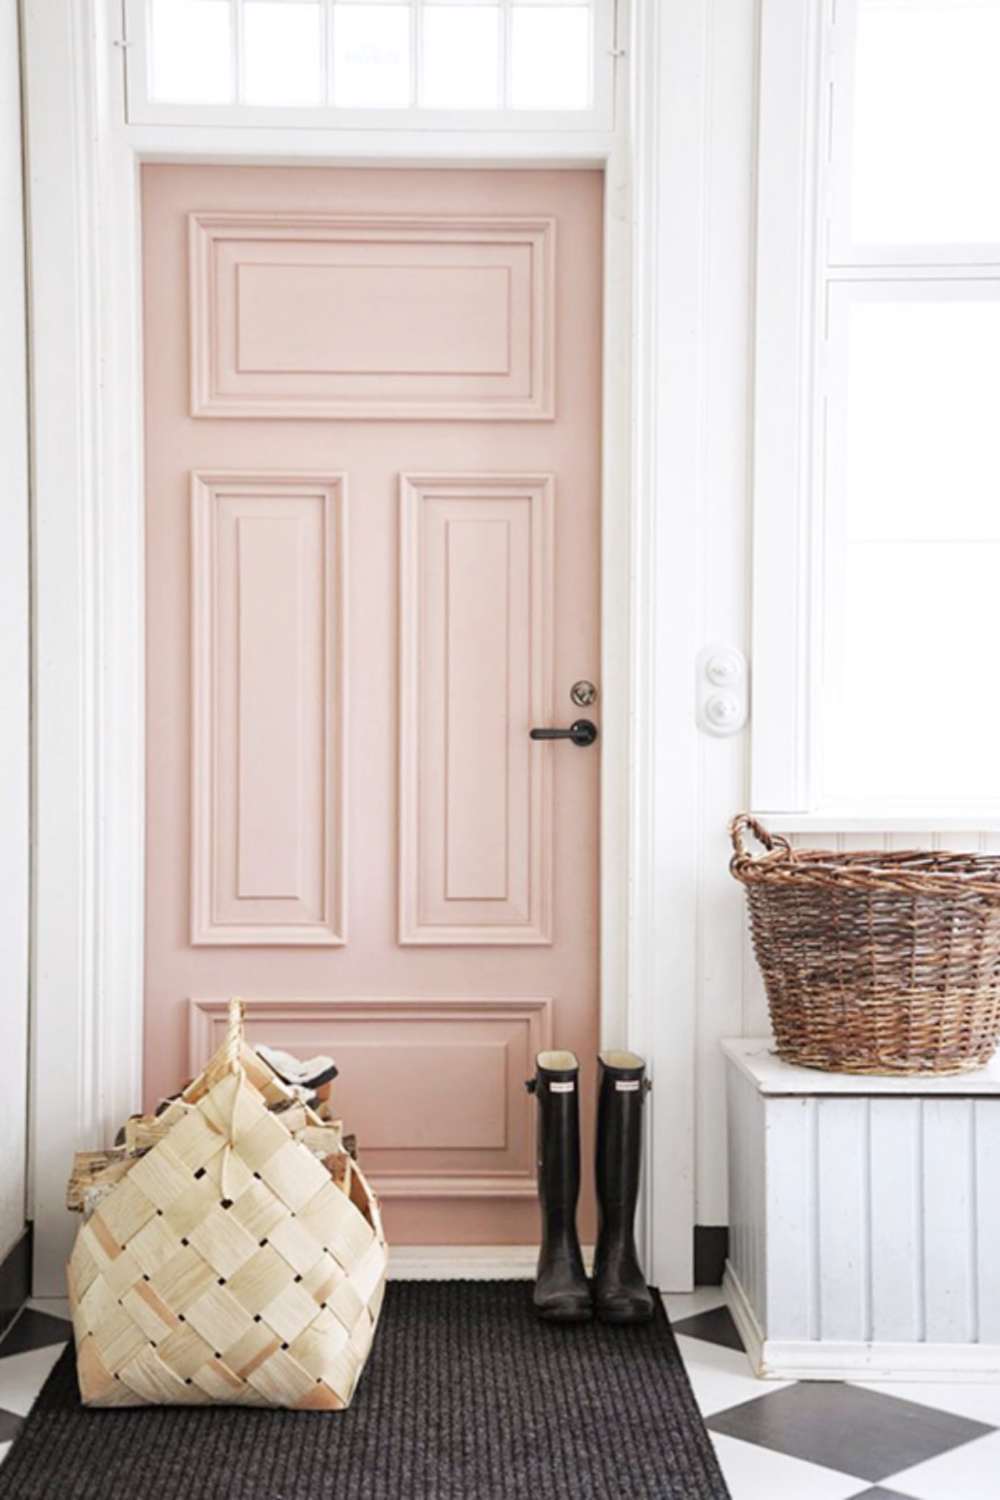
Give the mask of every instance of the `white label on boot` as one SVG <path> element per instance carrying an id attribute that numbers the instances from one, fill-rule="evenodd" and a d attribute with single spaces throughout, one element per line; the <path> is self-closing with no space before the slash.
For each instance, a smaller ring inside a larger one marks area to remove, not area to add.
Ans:
<path id="1" fill-rule="evenodd" d="M 573 1092 L 575 1088 L 575 1084 L 573 1080 L 562 1082 L 554 1082 L 550 1084 L 550 1093 L 566 1093 Z"/>
<path id="2" fill-rule="evenodd" d="M 640 1088 L 640 1080 L 637 1079 L 633 1080 L 615 1080 L 615 1090 L 619 1092 L 637 1092 Z"/>

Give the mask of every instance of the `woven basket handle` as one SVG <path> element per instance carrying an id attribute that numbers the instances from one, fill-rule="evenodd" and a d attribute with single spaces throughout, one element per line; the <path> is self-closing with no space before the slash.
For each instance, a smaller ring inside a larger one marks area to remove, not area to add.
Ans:
<path id="1" fill-rule="evenodd" d="M 226 1039 L 226 1056 L 230 1072 L 237 1073 L 242 1072 L 241 1051 L 244 1037 L 245 1015 L 245 1004 L 242 998 L 235 996 L 229 1000 L 228 1021 Z"/>
<path id="2" fill-rule="evenodd" d="M 737 861 L 747 861 L 753 858 L 744 841 L 744 835 L 750 832 L 769 854 L 775 850 L 791 852 L 791 847 L 788 840 L 779 835 L 772 835 L 762 823 L 746 813 L 740 813 L 733 818 L 730 825 L 730 833 Z"/>

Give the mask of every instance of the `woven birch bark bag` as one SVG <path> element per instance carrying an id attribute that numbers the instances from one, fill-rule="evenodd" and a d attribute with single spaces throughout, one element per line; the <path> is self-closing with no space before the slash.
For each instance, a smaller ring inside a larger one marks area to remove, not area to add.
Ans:
<path id="1" fill-rule="evenodd" d="M 375 1195 L 343 1146 L 339 1124 L 326 1121 L 300 1100 L 243 1041 L 244 1007 L 231 1001 L 226 1041 L 201 1074 L 162 1115 L 130 1121 L 123 1152 L 77 1158 L 69 1205 L 93 1207 L 77 1236 L 67 1271 L 82 1400 L 89 1406 L 234 1404 L 309 1409 L 342 1409 L 349 1404 L 373 1340 L 383 1296 L 388 1254 Z"/>

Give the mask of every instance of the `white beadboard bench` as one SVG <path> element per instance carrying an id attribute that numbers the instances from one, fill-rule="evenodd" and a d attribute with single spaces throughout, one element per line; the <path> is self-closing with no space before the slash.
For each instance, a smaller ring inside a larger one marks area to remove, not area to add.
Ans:
<path id="1" fill-rule="evenodd" d="M 1000 1381 L 1000 1055 L 984 1068 L 951 1077 L 899 1078 L 833 1074 L 788 1065 L 776 1057 L 768 1040 L 723 1041 L 727 1070 L 730 1233 L 724 1291 L 757 1375 L 774 1379 Z"/>

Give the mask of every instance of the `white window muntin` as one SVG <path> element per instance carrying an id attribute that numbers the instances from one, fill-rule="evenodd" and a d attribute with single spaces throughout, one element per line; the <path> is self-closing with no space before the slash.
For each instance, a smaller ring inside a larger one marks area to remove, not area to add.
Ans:
<path id="1" fill-rule="evenodd" d="M 359 8 L 356 0 L 318 0 L 322 101 L 312 106 L 245 103 L 245 14 L 255 0 L 213 0 L 228 12 L 229 100 L 176 102 L 157 99 L 151 86 L 153 66 L 153 0 L 124 0 L 127 32 L 127 108 L 129 124 L 318 128 L 528 132 L 603 131 L 613 129 L 616 44 L 616 0 L 364 0 L 364 8 L 406 9 L 409 22 L 409 104 L 393 107 L 340 105 L 336 102 L 335 11 Z M 431 107 L 423 102 L 424 77 L 421 65 L 425 11 L 437 12 L 449 7 L 494 11 L 498 18 L 497 107 Z M 511 69 L 516 50 L 518 13 L 532 11 L 536 16 L 565 8 L 569 12 L 586 9 L 590 18 L 590 103 L 584 108 L 518 107 L 525 90 Z M 294 10 L 296 0 L 283 0 Z"/>

